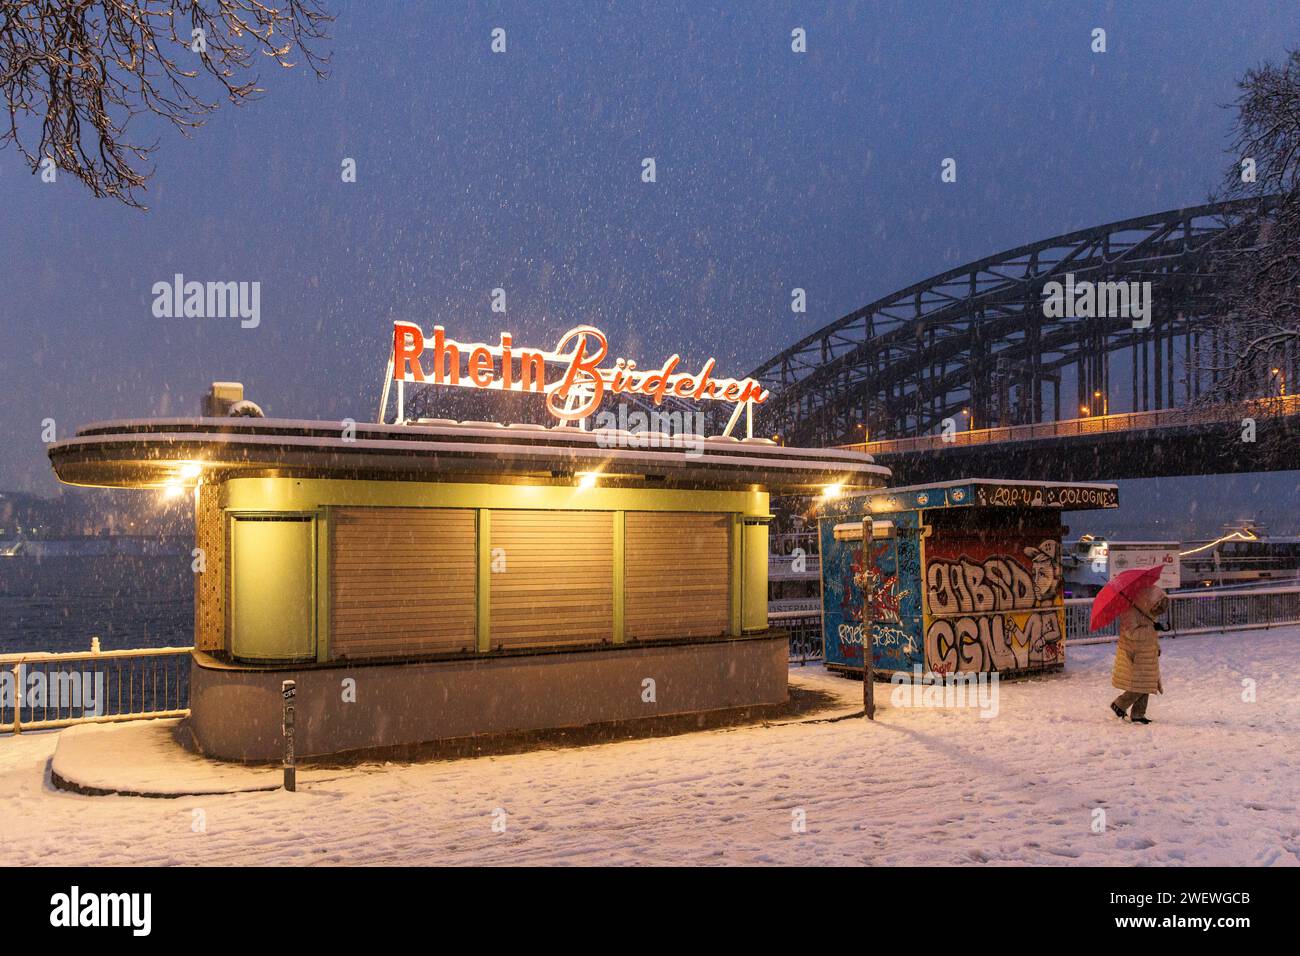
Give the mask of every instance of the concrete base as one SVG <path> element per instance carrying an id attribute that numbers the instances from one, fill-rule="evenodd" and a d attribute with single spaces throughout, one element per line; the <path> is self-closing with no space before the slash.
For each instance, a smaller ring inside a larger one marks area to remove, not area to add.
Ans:
<path id="1" fill-rule="evenodd" d="M 228 664 L 196 651 L 191 665 L 191 730 L 195 743 L 206 756 L 245 761 L 276 760 L 283 754 L 281 681 L 292 678 L 297 686 L 295 743 L 297 755 L 308 757 L 482 735 L 566 727 L 785 702 L 787 698 L 788 635 L 782 630 L 701 644 L 629 645 L 589 650 L 420 662 L 256 667 Z M 346 679 L 355 680 L 355 702 L 344 701 Z"/>
<path id="2" fill-rule="evenodd" d="M 91 795 L 111 795 L 173 798 L 275 790 L 281 787 L 282 774 L 274 768 L 252 768 L 241 764 L 217 763 L 187 751 L 178 736 L 184 733 L 181 718 L 78 725 L 62 730 L 50 765 L 51 781 L 56 788 Z"/>

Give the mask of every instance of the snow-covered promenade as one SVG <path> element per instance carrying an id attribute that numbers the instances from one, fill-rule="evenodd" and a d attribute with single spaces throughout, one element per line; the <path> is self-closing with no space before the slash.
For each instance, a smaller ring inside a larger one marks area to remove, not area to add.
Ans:
<path id="1" fill-rule="evenodd" d="M 997 864 L 1002 863 L 1300 865 L 1300 684 L 1293 669 L 1300 650 L 1300 627 L 1164 640 L 1162 665 L 1166 695 L 1153 699 L 1147 728 L 1118 722 L 1107 709 L 1112 644 L 1070 647 L 1066 673 L 1001 686 L 998 716 L 983 720 L 977 711 L 891 708 L 887 685 L 878 687 L 879 718 L 732 728 L 671 737 L 417 765 L 376 765 L 306 774 L 299 793 L 270 792 L 172 800 L 75 795 L 51 788 L 47 772 L 56 733 L 0 737 L 0 866 L 39 864 Z M 860 686 L 812 668 L 792 668 L 793 679 L 842 694 L 847 713 L 860 697 Z"/>

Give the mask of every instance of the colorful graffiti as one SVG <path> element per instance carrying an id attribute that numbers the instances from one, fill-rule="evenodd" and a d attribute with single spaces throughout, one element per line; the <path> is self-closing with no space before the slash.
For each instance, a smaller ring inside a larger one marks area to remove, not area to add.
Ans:
<path id="1" fill-rule="evenodd" d="M 862 547 L 853 550 L 849 570 L 852 587 L 844 587 L 845 616 L 861 623 L 864 606 L 864 601 L 858 596 L 865 595 L 865 603 L 870 605 L 872 622 L 901 624 L 901 601 L 912 592 L 905 589 L 901 591 L 898 586 L 898 573 L 886 574 L 882 569 L 882 563 L 887 563 L 888 554 L 893 548 L 892 540 L 872 544 L 872 560 L 864 565 Z"/>
<path id="2" fill-rule="evenodd" d="M 896 538 L 878 539 L 871 544 L 871 561 L 864 561 L 861 541 L 836 541 L 831 534 L 823 534 L 823 617 L 827 662 L 860 666 L 863 658 L 863 608 L 869 603 L 872 615 L 871 638 L 873 665 L 882 671 L 909 670 L 923 662 L 918 538 L 915 529 L 905 529 Z"/>
<path id="3" fill-rule="evenodd" d="M 945 537 L 929 553 L 926 571 L 926 601 L 925 656 L 927 669 L 940 674 L 960 672 L 1024 670 L 1049 666 L 1064 662 L 1064 614 L 1061 602 L 1062 576 L 1058 539 L 1042 535 L 1022 538 L 1005 552 L 977 539 Z"/>

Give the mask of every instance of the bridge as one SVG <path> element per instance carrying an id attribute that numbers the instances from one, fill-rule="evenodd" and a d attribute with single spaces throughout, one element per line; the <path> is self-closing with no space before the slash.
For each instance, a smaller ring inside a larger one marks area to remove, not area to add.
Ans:
<path id="1" fill-rule="evenodd" d="M 1300 396 L 1292 395 L 1234 403 L 1094 416 L 1018 426 L 949 432 L 939 435 L 859 443 L 844 446 L 871 453 L 878 463 L 891 467 L 895 485 L 983 476 L 1018 479 L 1077 481 L 1104 477 L 1109 479 L 1288 470 L 1300 469 Z"/>
<path id="2" fill-rule="evenodd" d="M 903 452 L 927 451 L 959 461 L 965 474 L 1024 474 L 1037 478 L 1118 477 L 1127 472 L 1174 474 L 1172 462 L 1214 454 L 1216 470 L 1262 470 L 1249 454 L 1239 456 L 1241 421 L 1230 411 L 1141 418 L 1145 414 L 1197 408 L 1214 389 L 1229 344 L 1215 313 L 1215 296 L 1223 275 L 1214 269 L 1217 254 L 1252 243 L 1271 199 L 1230 201 L 1168 211 L 1093 227 L 1026 245 L 956 268 L 870 303 L 804 338 L 750 373 L 774 393 L 763 409 L 764 430 L 793 445 L 863 445 L 893 467 Z M 1150 322 L 1119 314 L 1079 317 L 1045 315 L 1044 286 L 1068 278 L 1080 283 L 1150 283 Z M 1058 467 L 1066 447 L 1092 464 L 1069 476 Z M 1283 380 L 1294 380 L 1300 358 L 1293 350 L 1278 371 Z M 1137 464 L 1130 457 L 1149 448 L 1155 460 Z M 1053 428 L 1025 433 L 1013 429 L 1050 423 Z M 958 428 L 955 441 L 944 442 L 936 435 Z M 906 477 L 921 480 L 923 466 L 917 465 Z M 1112 403 L 1130 416 L 1110 415 Z"/>

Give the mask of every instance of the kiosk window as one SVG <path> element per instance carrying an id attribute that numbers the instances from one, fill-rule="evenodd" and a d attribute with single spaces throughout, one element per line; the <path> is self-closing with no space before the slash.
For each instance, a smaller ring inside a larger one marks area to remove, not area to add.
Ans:
<path id="1" fill-rule="evenodd" d="M 669 512 L 627 512 L 625 530 L 625 634 L 628 639 L 654 639 L 721 636 L 730 632 L 731 622 L 731 515 Z"/>
<path id="2" fill-rule="evenodd" d="M 613 512 L 602 511 L 492 510 L 490 522 L 494 571 L 490 575 L 490 641 L 492 648 L 590 643 L 613 638 Z"/>
<path id="3" fill-rule="evenodd" d="M 476 647 L 476 601 L 477 567 L 476 518 L 474 509 L 398 508 L 338 508 L 331 512 L 332 540 L 330 571 L 332 592 L 330 654 L 334 658 L 359 658 L 470 651 Z"/>

